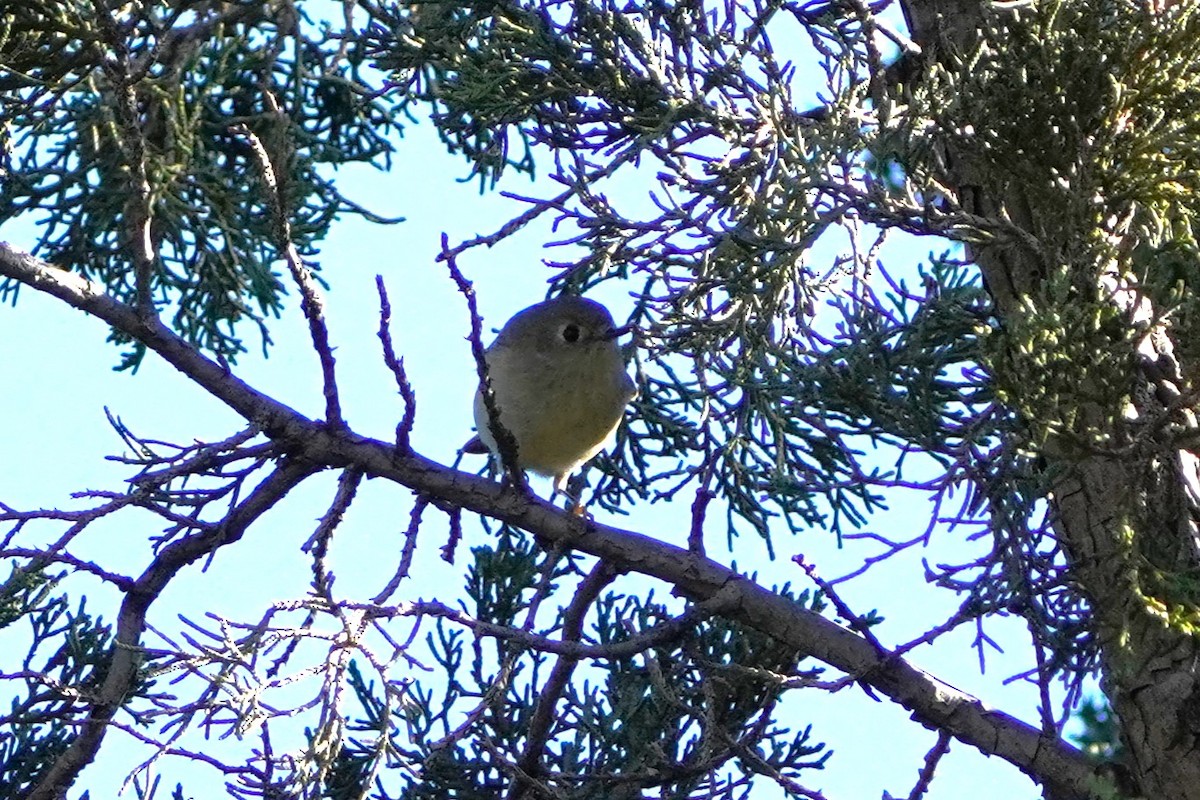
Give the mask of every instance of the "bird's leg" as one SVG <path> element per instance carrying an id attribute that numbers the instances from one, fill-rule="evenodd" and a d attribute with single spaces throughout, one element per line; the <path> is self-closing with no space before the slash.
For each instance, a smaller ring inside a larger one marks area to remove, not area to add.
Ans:
<path id="1" fill-rule="evenodd" d="M 556 496 L 560 493 L 568 499 L 569 505 L 565 507 L 572 515 L 583 517 L 589 517 L 581 498 L 582 492 L 582 486 L 577 486 L 574 492 L 568 488 L 568 482 L 569 474 L 562 474 L 554 478 L 552 495 L 549 501 L 553 503 Z"/>

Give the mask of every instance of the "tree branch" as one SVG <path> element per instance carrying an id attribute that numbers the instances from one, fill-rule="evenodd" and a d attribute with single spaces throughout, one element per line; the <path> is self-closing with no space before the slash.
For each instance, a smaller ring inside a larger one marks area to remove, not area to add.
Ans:
<path id="1" fill-rule="evenodd" d="M 267 200 L 273 216 L 276 245 L 284 255 L 290 272 L 301 296 L 301 310 L 308 324 L 313 344 L 321 365 L 327 422 L 334 426 L 344 426 L 335 373 L 335 360 L 325 320 L 325 302 L 317 282 L 301 257 L 292 239 L 292 232 L 286 200 L 280 186 L 276 164 L 280 157 L 268 151 L 262 140 L 245 125 L 238 125 L 232 129 L 234 133 L 243 137 L 254 154 L 258 163 L 261 178 L 267 188 Z M 276 114 L 282 115 L 272 95 L 268 91 L 265 95 Z"/>
<path id="2" fill-rule="evenodd" d="M 63 795 L 79 774 L 94 758 L 102 742 L 110 722 L 136 681 L 142 662 L 141 634 L 145 628 L 147 613 L 166 585 L 182 568 L 241 538 L 246 529 L 293 488 L 317 470 L 312 464 L 301 460 L 289 460 L 282 464 L 218 525 L 203 533 L 182 538 L 165 547 L 126 593 L 118 614 L 117 631 L 107 672 L 80 733 L 45 774 L 25 800 L 55 800 Z"/>
<path id="3" fill-rule="evenodd" d="M 518 763 L 521 773 L 535 780 L 540 777 L 543 752 L 551 737 L 557 704 L 566 688 L 578 662 L 578 658 L 564 654 L 559 656 L 539 694 L 528 729 L 524 753 Z M 617 576 L 610 564 L 602 561 L 596 563 L 578 588 L 575 597 L 564 613 L 562 628 L 563 642 L 578 642 L 582 637 L 584 621 L 588 612 L 603 590 Z M 506 796 L 508 800 L 519 800 L 530 792 L 532 785 L 519 779 L 512 783 Z"/>
<path id="4" fill-rule="evenodd" d="M 700 602 L 723 591 L 730 598 L 728 616 L 856 677 L 911 711 L 916 719 L 932 728 L 942 730 L 988 754 L 1000 756 L 1065 798 L 1089 798 L 1094 771 L 1080 751 L 1009 715 L 987 708 L 982 702 L 899 658 L 883 654 L 859 635 L 760 586 L 727 567 L 654 538 L 565 513 L 526 492 L 451 469 L 415 454 L 397 456 L 394 446 L 314 421 L 256 390 L 190 346 L 156 319 L 143 319 L 130 308 L 113 300 L 96 284 L 0 243 L 0 274 L 51 295 L 133 336 L 305 462 L 330 467 L 355 467 L 367 476 L 388 479 L 444 503 L 488 516 L 532 532 L 552 546 L 556 544 L 591 554 L 618 567 L 668 581 L 684 596 Z M 70 752 L 79 752 L 76 773 L 96 751 L 77 742 Z M 155 563 L 194 544 L 190 537 L 168 547 Z M 43 786 L 63 785 L 60 778 Z M 94 725 L 85 736 L 98 735 Z M 52 794 L 34 795 L 49 800 Z"/>

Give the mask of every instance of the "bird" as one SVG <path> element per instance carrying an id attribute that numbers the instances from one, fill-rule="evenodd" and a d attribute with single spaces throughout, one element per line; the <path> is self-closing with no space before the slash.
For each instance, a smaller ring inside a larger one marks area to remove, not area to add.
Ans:
<path id="1" fill-rule="evenodd" d="M 637 387 L 626 371 L 617 339 L 630 331 L 629 326 L 617 327 L 608 309 L 596 301 L 577 296 L 561 296 L 527 307 L 508 320 L 484 355 L 499 420 L 515 441 L 517 468 L 552 478 L 555 493 L 565 493 L 568 477 L 611 442 L 623 418 L 625 407 L 638 396 Z M 491 453 L 498 461 L 504 462 L 480 386 L 474 397 L 474 417 L 478 434 L 462 448 L 465 453 Z"/>

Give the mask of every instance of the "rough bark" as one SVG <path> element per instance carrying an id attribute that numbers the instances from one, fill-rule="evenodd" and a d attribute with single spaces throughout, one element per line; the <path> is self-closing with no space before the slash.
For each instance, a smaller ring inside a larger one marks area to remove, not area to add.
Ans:
<path id="1" fill-rule="evenodd" d="M 1166 624 L 1162 614 L 1152 613 L 1133 578 L 1141 564 L 1131 562 L 1130 534 L 1152 538 L 1164 555 L 1154 566 L 1191 575 L 1197 567 L 1198 459 L 1187 450 L 1083 454 L 1061 451 L 1051 444 L 1042 452 L 1056 478 L 1051 499 L 1056 516 L 1056 532 L 1070 558 L 1072 573 L 1091 602 L 1100 638 L 1104 688 L 1119 718 L 1130 781 L 1139 796 L 1161 800 L 1200 799 L 1200 688 L 1197 684 L 1198 642 L 1184 627 Z M 993 5 L 975 0 L 904 0 L 902 5 L 914 40 L 923 50 L 922 59 L 948 61 L 972 51 L 980 24 Z M 1053 208 L 1041 208 L 1019 189 L 989 185 L 986 171 L 948 151 L 946 185 L 954 188 L 965 211 L 992 219 L 1003 215 L 1036 237 L 1061 217 Z M 974 246 L 970 256 L 980 268 L 1001 322 L 1022 314 L 1021 299 L 1037 290 L 1045 268 L 1032 254 L 1016 246 Z M 1178 369 L 1162 369 L 1177 363 L 1169 338 L 1152 324 L 1138 347 L 1134 385 L 1145 388 L 1145 400 L 1129 413 L 1142 415 L 1162 409 L 1164 393 L 1178 392 Z M 1148 300 L 1122 288 L 1118 265 L 1099 264 L 1094 273 L 1130 322 L 1154 319 Z M 1111 411 L 1085 404 L 1078 410 L 1081 423 L 1099 432 L 1111 427 Z"/>

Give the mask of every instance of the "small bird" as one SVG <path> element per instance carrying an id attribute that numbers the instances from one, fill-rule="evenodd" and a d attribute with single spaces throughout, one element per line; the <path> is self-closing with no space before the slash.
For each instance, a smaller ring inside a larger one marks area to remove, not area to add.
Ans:
<path id="1" fill-rule="evenodd" d="M 629 331 L 628 326 L 616 327 L 609 311 L 603 305 L 583 297 L 563 296 L 530 306 L 511 317 L 484 354 L 501 424 L 512 434 L 517 446 L 516 459 L 518 468 L 553 478 L 555 492 L 565 492 L 569 475 L 597 454 L 611 441 L 622 419 L 625 407 L 639 392 L 626 372 L 617 339 Z M 490 452 L 501 460 L 481 388 L 474 397 L 474 415 L 478 435 L 463 448 L 468 453 Z"/>

